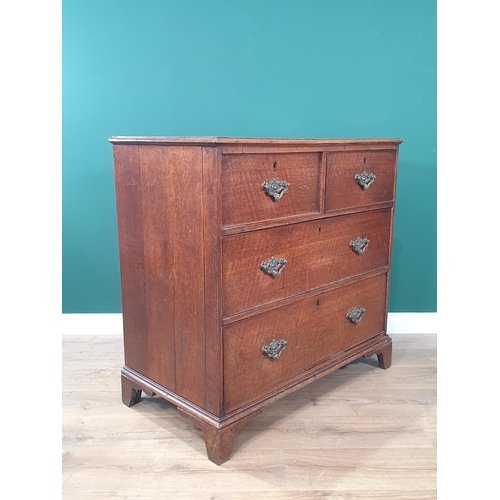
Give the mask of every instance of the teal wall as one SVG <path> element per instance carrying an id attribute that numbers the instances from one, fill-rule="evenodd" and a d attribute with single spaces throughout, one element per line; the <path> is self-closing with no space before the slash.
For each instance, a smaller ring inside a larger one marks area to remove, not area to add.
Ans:
<path id="1" fill-rule="evenodd" d="M 436 312 L 436 0 L 148 0 L 63 0 L 63 312 L 120 312 L 121 306 L 112 149 L 107 140 L 112 135 L 236 136 L 247 137 L 333 138 L 396 137 L 405 139 L 400 150 L 390 303 L 390 312 Z"/>

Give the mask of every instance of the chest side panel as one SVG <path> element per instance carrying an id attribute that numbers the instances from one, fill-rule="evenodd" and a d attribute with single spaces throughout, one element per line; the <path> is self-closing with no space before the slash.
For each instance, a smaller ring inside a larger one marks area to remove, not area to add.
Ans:
<path id="1" fill-rule="evenodd" d="M 146 300 L 144 258 L 144 245 L 142 219 L 142 210 L 139 159 L 139 147 L 135 145 L 115 145 L 113 149 L 115 178 L 120 263 L 125 364 L 149 378 L 147 322 L 146 317 Z"/>
<path id="2" fill-rule="evenodd" d="M 126 346 L 126 361 L 127 365 L 180 396 L 200 406 L 205 405 L 205 346 L 204 259 L 202 147 L 181 146 L 140 145 L 138 152 L 138 176 L 131 180 L 140 202 L 136 202 L 118 215 L 128 227 L 131 220 L 136 220 L 141 229 L 136 231 L 131 238 L 120 238 L 120 252 L 126 263 L 138 258 L 138 264 L 143 263 L 135 275 L 129 272 L 127 264 L 122 275 L 124 303 L 135 303 L 135 309 L 141 311 L 140 317 L 124 336 L 131 339 Z M 135 361 L 134 347 L 140 350 L 141 365 Z M 130 322 L 130 312 L 124 309 L 124 323 Z M 139 292 L 142 301 L 136 302 Z M 128 360 L 133 360 L 133 366 L 128 365 Z M 131 251 L 142 247 L 142 257 L 139 250 Z M 121 197 L 123 205 L 127 197 Z M 127 286 L 131 279 L 134 285 Z"/>

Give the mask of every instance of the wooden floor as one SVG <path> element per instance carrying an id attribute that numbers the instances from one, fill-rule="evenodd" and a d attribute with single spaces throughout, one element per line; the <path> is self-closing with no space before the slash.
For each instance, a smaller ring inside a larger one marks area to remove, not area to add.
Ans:
<path id="1" fill-rule="evenodd" d="M 62 417 L 63 499 L 143 499 L 160 500 L 318 499 L 436 499 L 436 335 L 393 335 L 393 366 L 385 371 L 377 367 L 376 356 L 366 360 L 359 360 L 313 383 L 267 407 L 261 416 L 253 419 L 237 435 L 231 460 L 219 467 L 208 461 L 200 431 L 178 414 L 174 406 L 158 397 L 145 398 L 136 406 L 128 408 L 121 403 L 120 370 L 124 361 L 121 337 L 64 336 L 63 341 L 63 413 Z"/>

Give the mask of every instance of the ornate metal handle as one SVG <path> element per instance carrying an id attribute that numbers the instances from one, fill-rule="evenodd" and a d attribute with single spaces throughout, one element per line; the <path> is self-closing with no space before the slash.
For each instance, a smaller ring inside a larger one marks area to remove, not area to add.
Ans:
<path id="1" fill-rule="evenodd" d="M 279 201 L 283 195 L 288 191 L 289 183 L 285 180 L 279 181 L 274 177 L 270 183 L 264 182 L 262 185 L 262 190 L 263 190 L 276 201 Z"/>
<path id="2" fill-rule="evenodd" d="M 279 341 L 273 339 L 269 345 L 264 345 L 262 348 L 262 353 L 266 355 L 270 358 L 275 360 L 279 358 L 281 354 L 285 349 L 287 341 L 283 338 Z"/>
<path id="3" fill-rule="evenodd" d="M 358 308 L 354 308 L 353 311 L 347 313 L 346 318 L 354 324 L 359 324 L 366 310 L 362 307 Z"/>
<path id="4" fill-rule="evenodd" d="M 287 261 L 283 256 L 277 261 L 273 255 L 269 262 L 262 261 L 260 265 L 260 269 L 264 271 L 273 278 L 275 278 L 279 276 L 284 268 L 286 267 Z"/>
<path id="5" fill-rule="evenodd" d="M 374 181 L 376 177 L 373 173 L 371 173 L 367 174 L 365 170 L 360 174 L 356 174 L 354 178 L 354 179 L 363 190 L 366 190 Z"/>
<path id="6" fill-rule="evenodd" d="M 351 240 L 349 245 L 353 251 L 359 255 L 361 255 L 369 245 L 369 241 L 366 237 L 362 239 L 359 237 L 354 241 Z"/>

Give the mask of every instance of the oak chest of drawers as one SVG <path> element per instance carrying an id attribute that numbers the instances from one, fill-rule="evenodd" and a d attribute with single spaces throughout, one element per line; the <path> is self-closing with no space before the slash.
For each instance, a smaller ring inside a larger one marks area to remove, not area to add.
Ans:
<path id="1" fill-rule="evenodd" d="M 113 137 L 121 273 L 125 359 L 122 375 L 122 401 L 129 407 L 139 402 L 142 391 L 165 398 L 202 430 L 208 456 L 217 465 L 230 458 L 235 432 L 267 404 L 360 357 L 377 354 L 381 368 L 390 367 L 392 347 L 386 328 L 398 149 L 401 139 L 345 140 Z"/>

